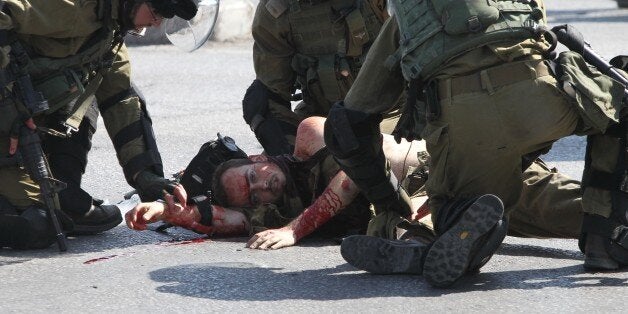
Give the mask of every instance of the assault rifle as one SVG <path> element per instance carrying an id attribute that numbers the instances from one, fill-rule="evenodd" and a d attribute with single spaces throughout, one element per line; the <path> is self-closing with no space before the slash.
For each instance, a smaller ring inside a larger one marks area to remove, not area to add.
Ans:
<path id="1" fill-rule="evenodd" d="M 19 131 L 19 148 L 17 156 L 10 158 L 4 158 L 0 165 L 23 165 L 29 175 L 40 187 L 42 199 L 46 208 L 50 221 L 54 229 L 58 246 L 60 251 L 67 251 L 66 239 L 64 235 L 56 213 L 60 208 L 58 193 L 65 188 L 66 184 L 53 178 L 41 145 L 41 140 L 37 131 L 22 125 Z M 3 88 L 12 81 L 14 86 L 11 92 L 2 96 L 15 97 L 17 102 L 21 102 L 33 116 L 48 110 L 48 103 L 41 93 L 34 89 L 30 76 L 25 69 L 28 63 L 29 57 L 18 41 L 12 41 L 10 56 L 11 61 L 6 68 L 0 70 L 0 83 Z M 7 31 L 0 31 L 0 43 L 9 44 Z"/>

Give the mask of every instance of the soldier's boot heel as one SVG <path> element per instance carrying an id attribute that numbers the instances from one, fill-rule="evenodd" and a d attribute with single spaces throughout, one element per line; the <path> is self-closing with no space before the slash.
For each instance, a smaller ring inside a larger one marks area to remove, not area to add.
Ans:
<path id="1" fill-rule="evenodd" d="M 360 235 L 346 237 L 341 244 L 341 254 L 347 263 L 359 269 L 375 274 L 396 274 L 400 273 L 411 274 L 421 274 L 423 270 L 423 260 L 427 251 L 428 245 L 412 240 L 389 240 L 377 237 Z"/>
<path id="2" fill-rule="evenodd" d="M 504 208 L 503 204 L 499 198 L 493 195 L 487 194 L 480 197 L 468 207 L 459 220 L 433 243 L 426 256 L 424 264 L 423 273 L 428 283 L 435 287 L 447 287 L 452 285 L 468 271 L 475 271 L 487 261 L 497 249 L 505 236 L 504 231 L 495 232 L 495 227 L 502 225 Z M 479 265 L 472 265 L 476 260 Z M 477 256 L 479 251 L 483 256 Z M 486 247 L 490 248 L 490 252 L 487 251 Z"/>
<path id="3" fill-rule="evenodd" d="M 607 251 L 604 242 L 605 240 L 602 236 L 594 234 L 587 234 L 586 244 L 585 249 L 585 256 L 584 267 L 585 269 L 594 271 L 597 270 L 615 270 L 619 268 L 619 263 L 612 258 Z"/>

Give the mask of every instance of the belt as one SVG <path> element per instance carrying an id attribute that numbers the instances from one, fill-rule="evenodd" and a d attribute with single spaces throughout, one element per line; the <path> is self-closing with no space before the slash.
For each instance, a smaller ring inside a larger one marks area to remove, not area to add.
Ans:
<path id="1" fill-rule="evenodd" d="M 508 63 L 490 68 L 465 76 L 450 78 L 438 81 L 438 94 L 440 99 L 446 99 L 461 94 L 477 92 L 485 90 L 491 93 L 497 88 L 530 79 L 535 79 L 539 77 L 550 75 L 550 70 L 543 60 L 534 60 L 532 61 L 521 61 Z"/>

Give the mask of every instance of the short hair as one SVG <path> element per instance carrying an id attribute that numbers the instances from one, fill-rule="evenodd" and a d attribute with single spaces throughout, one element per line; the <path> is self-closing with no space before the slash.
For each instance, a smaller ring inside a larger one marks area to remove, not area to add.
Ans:
<path id="1" fill-rule="evenodd" d="M 230 206 L 224 187 L 221 181 L 223 174 L 228 170 L 232 168 L 236 168 L 245 165 L 256 163 L 248 158 L 239 158 L 225 161 L 218 166 L 215 171 L 212 180 L 212 202 L 217 205 L 226 207 Z"/>

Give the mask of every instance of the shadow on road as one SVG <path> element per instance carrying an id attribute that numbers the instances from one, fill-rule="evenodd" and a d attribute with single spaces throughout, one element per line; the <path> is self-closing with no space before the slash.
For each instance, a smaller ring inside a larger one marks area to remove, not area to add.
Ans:
<path id="1" fill-rule="evenodd" d="M 503 243 L 497 252 L 498 255 L 519 256 L 537 257 L 557 259 L 561 259 L 584 260 L 584 255 L 579 251 L 545 247 L 540 246 L 517 244 L 513 244 Z"/>
<path id="2" fill-rule="evenodd" d="M 155 289 L 159 292 L 191 297 L 230 301 L 324 300 L 337 300 L 382 297 L 432 297 L 449 294 L 506 289 L 541 289 L 549 287 L 565 288 L 569 289 L 587 287 L 625 287 L 628 283 L 628 279 L 614 278 L 599 274 L 582 276 L 582 266 L 578 265 L 545 269 L 532 269 L 480 274 L 463 278 L 454 289 L 433 289 L 419 276 L 378 276 L 356 271 L 352 267 L 346 264 L 327 269 L 284 272 L 277 268 L 268 268 L 251 263 L 220 263 L 216 264 L 190 264 L 156 270 L 150 273 L 150 279 L 163 284 Z"/>
<path id="3" fill-rule="evenodd" d="M 67 238 L 68 251 L 63 253 L 59 252 L 56 242 L 46 249 L 38 250 L 14 250 L 6 248 L 0 248 L 0 257 L 14 258 L 15 259 L 0 260 L 0 267 L 5 265 L 16 264 L 27 261 L 31 259 L 48 258 L 57 258 L 70 257 L 74 254 L 104 252 L 116 249 L 124 249 L 139 245 L 156 244 L 167 242 L 182 242 L 200 238 L 204 236 L 181 228 L 170 228 L 166 234 L 148 230 L 139 232 L 128 229 L 125 225 L 120 225 L 109 231 L 99 234 L 93 235 L 71 236 Z"/>

